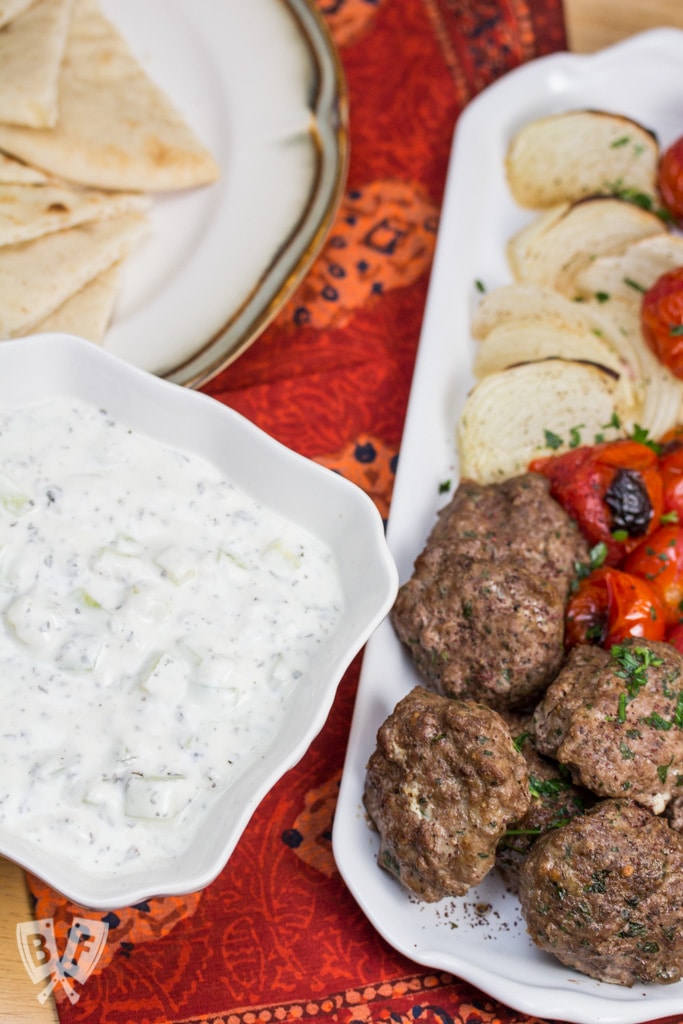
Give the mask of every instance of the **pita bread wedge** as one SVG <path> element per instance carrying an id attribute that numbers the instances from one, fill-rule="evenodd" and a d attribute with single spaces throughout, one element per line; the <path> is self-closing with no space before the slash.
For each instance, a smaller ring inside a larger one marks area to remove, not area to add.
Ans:
<path id="1" fill-rule="evenodd" d="M 121 279 L 121 263 L 119 262 L 95 277 L 44 320 L 34 325 L 29 333 L 39 333 L 54 332 L 72 334 L 98 344 L 102 342 L 111 319 L 120 289 Z"/>
<path id="2" fill-rule="evenodd" d="M 47 176 L 36 168 L 32 167 L 4 154 L 0 153 L 0 184 L 44 184 L 49 180 Z"/>
<path id="3" fill-rule="evenodd" d="M 56 124 L 58 109 L 58 87 L 73 0 L 38 0 L 0 32 L 0 122 L 32 128 L 50 128 Z"/>
<path id="4" fill-rule="evenodd" d="M 24 11 L 28 9 L 36 0 L 0 0 L 0 29 L 9 23 Z"/>
<path id="5" fill-rule="evenodd" d="M 0 246 L 15 244 L 80 224 L 131 211 L 145 212 L 151 204 L 149 198 L 138 193 L 116 193 L 85 189 L 57 183 L 41 185 L 0 185 Z"/>
<path id="6" fill-rule="evenodd" d="M 150 80 L 120 34 L 102 14 L 96 0 L 75 0 L 60 79 L 59 120 L 55 129 L 32 129 L 0 124 L 0 149 L 61 178 L 93 187 L 134 191 L 162 191 L 202 185 L 217 179 L 219 173 L 217 163 L 162 91 Z"/>
<path id="7" fill-rule="evenodd" d="M 143 236 L 148 221 L 143 214 L 131 212 L 123 215 L 85 224 L 13 246 L 0 247 L 0 339 L 25 335 L 100 273 L 123 258 Z"/>

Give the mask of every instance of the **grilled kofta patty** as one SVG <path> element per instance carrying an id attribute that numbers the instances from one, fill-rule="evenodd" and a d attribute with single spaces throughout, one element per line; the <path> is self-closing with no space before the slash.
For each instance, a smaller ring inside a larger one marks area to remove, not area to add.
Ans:
<path id="1" fill-rule="evenodd" d="M 556 831 L 550 832 L 536 842 L 520 871 L 519 896 L 528 931 L 537 946 L 555 955 L 562 963 L 601 981 L 623 985 L 677 982 L 683 975 L 683 837 L 668 826 L 668 822 L 632 800 L 601 800 L 595 807 Z"/>
<path id="2" fill-rule="evenodd" d="M 608 651 L 591 645 L 573 648 L 565 665 L 540 702 L 534 714 L 536 742 L 540 752 L 556 759 L 570 770 L 574 781 L 602 797 L 629 796 L 658 814 L 662 812 L 683 781 L 683 655 L 669 644 L 630 637 Z"/>
<path id="3" fill-rule="evenodd" d="M 440 511 L 430 536 L 434 542 L 456 544 L 462 554 L 485 560 L 510 557 L 524 564 L 535 574 L 556 583 L 564 595 L 574 577 L 576 562 L 587 562 L 589 557 L 586 543 L 574 521 L 550 494 L 548 479 L 540 474 L 528 472 L 487 486 L 470 480 L 461 481 L 451 501 Z"/>
<path id="4" fill-rule="evenodd" d="M 494 865 L 496 845 L 509 822 L 523 816 L 529 805 L 528 776 L 525 759 L 516 749 L 506 724 L 498 713 L 485 705 L 450 699 L 418 686 L 402 699 L 378 730 L 376 747 L 367 766 L 364 800 L 368 816 L 380 835 L 379 864 L 396 876 L 407 888 L 427 903 L 463 894 L 480 881 Z"/>
<path id="5" fill-rule="evenodd" d="M 679 793 L 673 797 L 666 807 L 665 814 L 671 828 L 683 835 L 683 794 Z"/>
<path id="6" fill-rule="evenodd" d="M 485 485 L 462 481 L 449 505 L 441 511 L 425 547 L 416 560 L 411 578 L 401 586 L 391 616 L 397 635 L 408 648 L 427 685 L 446 696 L 481 701 L 498 710 L 531 708 L 559 669 L 564 655 L 564 607 L 577 565 L 589 562 L 588 549 L 574 522 L 550 495 L 548 481 L 538 474 L 528 473 L 496 484 Z"/>
<path id="7" fill-rule="evenodd" d="M 505 713 L 504 718 L 513 738 L 515 745 L 526 759 L 529 777 L 530 806 L 523 817 L 509 825 L 498 844 L 496 852 L 496 866 L 511 891 L 517 892 L 519 872 L 534 843 L 544 834 L 550 830 L 559 828 L 596 803 L 596 797 L 586 789 L 573 783 L 568 770 L 554 761 L 539 754 L 536 747 L 532 720 Z"/>

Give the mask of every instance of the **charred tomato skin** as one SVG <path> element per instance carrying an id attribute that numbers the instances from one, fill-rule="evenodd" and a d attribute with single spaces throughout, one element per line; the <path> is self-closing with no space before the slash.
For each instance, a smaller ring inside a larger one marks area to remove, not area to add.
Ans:
<path id="1" fill-rule="evenodd" d="M 683 136 L 673 142 L 663 153 L 660 160 L 658 170 L 658 187 L 661 200 L 668 212 L 679 222 L 683 221 Z"/>
<path id="2" fill-rule="evenodd" d="M 608 649 L 629 637 L 638 637 L 651 640 L 664 640 L 666 628 L 666 620 L 663 606 L 659 598 L 646 580 L 613 567 L 602 567 L 595 570 L 579 583 L 577 590 L 569 599 L 566 616 L 565 643 L 567 647 L 588 643 L 598 644 Z"/>
<path id="3" fill-rule="evenodd" d="M 652 448 L 639 441 L 626 439 L 592 446 L 581 446 L 556 456 L 550 456 L 533 461 L 529 468 L 549 478 L 551 494 L 575 520 L 591 545 L 605 544 L 607 552 L 607 564 L 614 566 L 646 536 L 658 526 L 663 509 L 663 491 L 658 456 Z"/>
<path id="4" fill-rule="evenodd" d="M 667 627 L 671 628 L 683 622 L 683 528 L 677 523 L 669 523 L 661 526 L 626 557 L 622 567 L 625 571 L 646 581 L 659 599 L 662 606 Z"/>
<path id="5" fill-rule="evenodd" d="M 643 296 L 641 307 L 641 326 L 643 335 L 647 343 L 659 360 L 665 365 L 679 378 L 683 378 L 683 267 L 678 267 L 660 276 Z"/>
<path id="6" fill-rule="evenodd" d="M 661 440 L 660 444 L 659 465 L 663 491 L 663 508 L 665 513 L 675 513 L 683 523 L 683 427 L 677 427 L 667 433 Z"/>
<path id="7" fill-rule="evenodd" d="M 682 653 L 683 653 L 683 623 L 673 628 L 667 635 L 667 642 L 669 643 Z"/>

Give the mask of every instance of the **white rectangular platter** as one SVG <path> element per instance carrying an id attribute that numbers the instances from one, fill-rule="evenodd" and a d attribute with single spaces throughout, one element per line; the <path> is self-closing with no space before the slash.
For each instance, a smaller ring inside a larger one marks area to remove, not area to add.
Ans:
<path id="1" fill-rule="evenodd" d="M 409 575 L 440 507 L 449 497 L 439 488 L 449 480 L 451 495 L 458 479 L 455 427 L 472 380 L 471 370 L 473 347 L 468 325 L 478 298 L 477 280 L 490 290 L 511 280 L 505 257 L 505 242 L 531 216 L 514 205 L 505 180 L 504 159 L 510 137 L 522 124 L 538 116 L 569 109 L 594 108 L 626 114 L 655 131 L 663 148 L 683 133 L 683 31 L 656 28 L 591 56 L 562 53 L 539 59 L 506 75 L 476 98 L 461 115 L 455 133 L 437 245 L 388 528 L 388 540 L 402 583 Z M 527 934 L 517 900 L 494 875 L 463 898 L 428 904 L 418 902 L 376 863 L 378 839 L 368 824 L 362 805 L 365 770 L 379 726 L 419 678 L 386 619 L 366 648 L 333 833 L 333 849 L 342 876 L 372 924 L 393 947 L 416 962 L 461 977 L 517 1011 L 578 1024 L 635 1024 L 682 1012 L 683 984 L 629 988 L 601 983 L 566 968 L 534 947 Z"/>

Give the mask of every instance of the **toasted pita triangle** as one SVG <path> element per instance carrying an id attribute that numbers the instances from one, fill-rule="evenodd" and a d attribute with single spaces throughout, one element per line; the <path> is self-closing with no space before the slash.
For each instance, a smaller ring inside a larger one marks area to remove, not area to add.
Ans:
<path id="1" fill-rule="evenodd" d="M 36 0 L 0 0 L 0 29 L 9 23 L 33 4 Z"/>
<path id="2" fill-rule="evenodd" d="M 0 32 L 0 122 L 32 128 L 49 128 L 56 124 L 58 110 L 58 85 L 65 48 L 72 5 L 72 0 L 38 0 Z"/>
<path id="3" fill-rule="evenodd" d="M 138 212 L 118 216 L 49 234 L 37 239 L 11 246 L 0 247 L 0 338 L 16 337 L 30 331 L 100 273 L 122 259 L 142 237 L 147 223 L 146 217 Z"/>
<path id="4" fill-rule="evenodd" d="M 94 187 L 137 191 L 170 190 L 209 183 L 218 177 L 217 163 L 161 90 L 150 80 L 119 33 L 102 14 L 96 0 L 75 0 L 60 79 L 59 118 L 55 129 L 30 129 L 0 124 L 0 148 L 63 179 Z"/>
<path id="5" fill-rule="evenodd" d="M 120 289 L 121 271 L 121 263 L 116 263 L 89 282 L 44 320 L 36 324 L 30 329 L 30 333 L 56 332 L 72 334 L 98 344 L 102 342 L 111 319 Z"/>
<path id="6" fill-rule="evenodd" d="M 144 213 L 150 206 L 149 198 L 138 193 L 106 192 L 53 183 L 41 185 L 0 185 L 0 246 L 14 244 L 90 221 L 98 220 L 132 210 Z"/>

